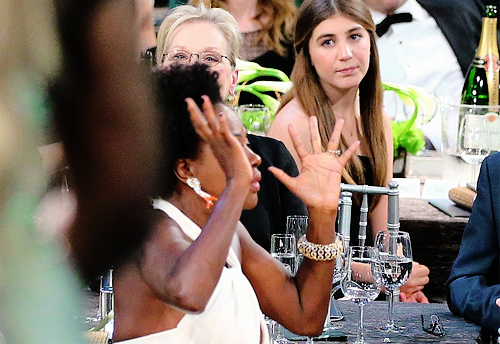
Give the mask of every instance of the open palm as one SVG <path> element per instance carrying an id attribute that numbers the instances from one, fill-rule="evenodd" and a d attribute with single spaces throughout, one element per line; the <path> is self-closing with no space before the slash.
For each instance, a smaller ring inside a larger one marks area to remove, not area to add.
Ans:
<path id="1" fill-rule="evenodd" d="M 289 132 L 295 148 L 301 160 L 302 166 L 300 173 L 297 177 L 293 178 L 278 168 L 272 167 L 268 169 L 309 207 L 320 208 L 331 210 L 336 210 L 338 206 L 338 202 L 340 194 L 340 187 L 342 172 L 346 164 L 357 149 L 359 145 L 359 141 L 352 144 L 344 153 L 339 156 L 335 153 L 339 145 L 341 131 L 343 124 L 343 120 L 338 120 L 336 124 L 332 135 L 327 147 L 327 152 L 323 152 L 321 146 L 321 142 L 318 129 L 318 123 L 316 117 L 312 116 L 309 121 L 313 153 L 308 153 L 305 149 L 297 132 L 293 125 L 289 125 Z"/>

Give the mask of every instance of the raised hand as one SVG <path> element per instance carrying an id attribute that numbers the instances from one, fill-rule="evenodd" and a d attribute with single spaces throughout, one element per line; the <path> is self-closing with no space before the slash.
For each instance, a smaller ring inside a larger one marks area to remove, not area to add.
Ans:
<path id="1" fill-rule="evenodd" d="M 285 185 L 303 201 L 308 207 L 321 208 L 333 211 L 337 210 L 340 193 L 340 186 L 343 169 L 348 161 L 359 147 L 359 141 L 352 144 L 346 151 L 341 154 L 337 154 L 343 122 L 341 119 L 337 120 L 330 140 L 327 146 L 327 152 L 322 151 L 320 135 L 319 134 L 317 118 L 313 116 L 309 118 L 309 123 L 313 153 L 308 153 L 304 147 L 296 129 L 291 123 L 288 128 L 290 136 L 303 166 L 298 177 L 292 178 L 278 168 L 270 167 L 269 170 Z"/>
<path id="2" fill-rule="evenodd" d="M 226 115 L 222 112 L 216 115 L 212 104 L 210 100 L 207 96 L 203 96 L 203 113 L 191 98 L 186 99 L 191 120 L 196 131 L 203 141 L 208 144 L 222 169 L 225 173 L 228 180 L 237 178 L 250 184 L 253 177 L 253 174 L 249 160 L 241 144 L 231 131 L 230 131 Z"/>

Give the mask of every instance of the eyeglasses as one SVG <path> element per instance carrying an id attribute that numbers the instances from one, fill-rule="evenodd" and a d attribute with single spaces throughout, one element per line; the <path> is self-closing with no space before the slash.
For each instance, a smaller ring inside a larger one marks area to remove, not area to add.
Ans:
<path id="1" fill-rule="evenodd" d="M 440 337 L 444 337 L 446 334 L 443 325 L 442 325 L 438 316 L 434 314 L 430 316 L 431 323 L 429 327 L 425 327 L 424 322 L 424 315 L 421 315 L 421 317 L 422 329 L 427 333 Z"/>
<path id="2" fill-rule="evenodd" d="M 216 52 L 212 52 L 208 51 L 200 53 L 189 53 L 185 51 L 181 50 L 174 50 L 163 54 L 162 62 L 164 62 L 166 57 L 170 62 L 174 63 L 187 64 L 191 62 L 191 58 L 196 54 L 198 61 L 211 67 L 213 67 L 221 63 L 223 58 L 226 58 L 230 63 L 232 67 L 235 64 L 226 56 L 220 54 Z"/>

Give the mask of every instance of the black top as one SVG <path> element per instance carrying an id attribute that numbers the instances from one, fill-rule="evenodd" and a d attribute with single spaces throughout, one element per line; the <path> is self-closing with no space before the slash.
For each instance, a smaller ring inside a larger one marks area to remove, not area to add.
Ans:
<path id="1" fill-rule="evenodd" d="M 271 166 L 278 167 L 294 178 L 299 174 L 297 167 L 293 158 L 282 142 L 271 138 L 249 134 L 248 139 L 250 144 L 250 148 L 261 157 L 262 162 L 258 169 L 262 173 L 261 188 L 258 194 L 258 203 L 256 207 L 251 210 L 244 210 L 240 219 L 253 239 L 261 246 L 268 251 L 270 250 L 270 239 L 272 234 L 279 233 L 286 233 L 286 219 L 288 215 L 307 215 L 307 209 L 304 203 L 283 185 L 268 169 Z"/>

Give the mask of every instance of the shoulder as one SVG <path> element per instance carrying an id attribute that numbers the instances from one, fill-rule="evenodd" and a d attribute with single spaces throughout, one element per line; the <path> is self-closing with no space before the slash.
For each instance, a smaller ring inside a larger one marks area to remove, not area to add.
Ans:
<path id="1" fill-rule="evenodd" d="M 308 123 L 309 117 L 305 112 L 300 104 L 296 98 L 294 98 L 284 106 L 276 115 L 272 126 L 278 125 L 288 127 L 288 124 L 292 123 L 297 126 L 299 124 Z"/>
<path id="2" fill-rule="evenodd" d="M 446 8 L 450 9 L 453 7 L 458 6 L 458 8 L 466 8 L 470 11 L 475 11 L 479 9 L 482 4 L 480 0 L 473 0 L 464 2 L 463 0 L 417 0 L 418 4 L 420 4 L 423 8 L 427 10 L 428 8 L 433 9 L 442 8 Z M 471 6 L 474 4 L 476 6 Z"/>
<path id="3" fill-rule="evenodd" d="M 389 115 L 384 111 L 386 110 L 382 110 L 382 115 L 384 126 L 384 127 L 387 126 L 391 126 L 391 119 Z"/>
<path id="4" fill-rule="evenodd" d="M 500 169 L 500 152 L 499 152 L 492 154 L 486 158 L 486 161 L 490 169 L 491 168 Z"/>
<path id="5" fill-rule="evenodd" d="M 286 104 L 276 115 L 269 129 L 268 136 L 273 137 L 277 139 L 286 143 L 291 142 L 289 133 L 288 132 L 288 125 L 293 124 L 298 131 L 304 128 L 309 128 L 309 118 L 304 111 L 300 105 L 296 98 L 294 98 Z"/>
<path id="6" fill-rule="evenodd" d="M 150 228 L 149 235 L 145 242 L 147 247 L 156 246 L 163 246 L 178 245 L 180 244 L 184 247 L 190 244 L 191 240 L 184 233 L 179 224 L 162 211 L 157 209 L 152 209 L 147 212 L 148 223 Z"/>
<path id="7" fill-rule="evenodd" d="M 486 158 L 483 162 L 482 170 L 485 170 L 485 173 L 487 173 L 487 178 L 488 182 L 496 185 L 500 184 L 500 152 L 499 152 L 492 154 Z M 483 179 L 485 178 L 480 178 Z"/>
<path id="8" fill-rule="evenodd" d="M 300 115 L 305 116 L 307 117 L 302 107 L 297 99 L 298 98 L 292 98 L 278 113 L 277 115 L 286 116 Z"/>
<path id="9" fill-rule="evenodd" d="M 284 106 L 277 114 L 269 130 L 268 135 L 284 142 L 286 147 L 290 150 L 293 145 L 288 130 L 288 125 L 293 124 L 295 128 L 304 142 L 308 142 L 309 130 L 309 117 L 303 109 L 296 98 L 294 98 Z"/>
<path id="10" fill-rule="evenodd" d="M 384 111 L 382 111 L 382 118 L 384 130 L 387 139 L 388 138 L 392 139 L 392 121 L 388 114 Z"/>

